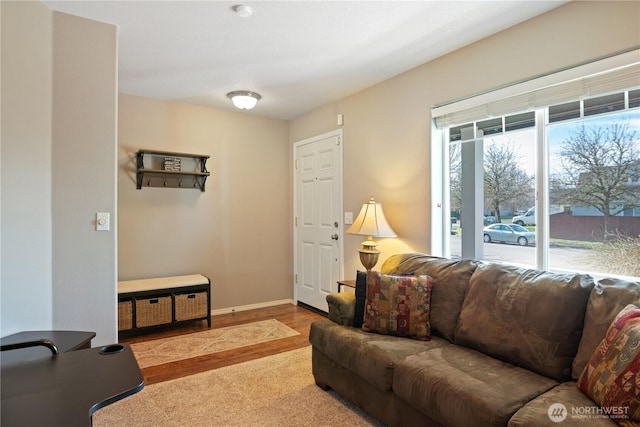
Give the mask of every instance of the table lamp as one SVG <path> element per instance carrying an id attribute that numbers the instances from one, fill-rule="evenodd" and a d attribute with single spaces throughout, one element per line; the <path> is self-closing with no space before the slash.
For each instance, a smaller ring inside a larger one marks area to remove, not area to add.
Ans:
<path id="1" fill-rule="evenodd" d="M 381 204 L 376 202 L 373 196 L 368 203 L 363 204 L 362 208 L 353 224 L 345 232 L 351 234 L 364 235 L 368 236 L 367 240 L 362 242 L 362 246 L 359 250 L 360 260 L 367 271 L 371 270 L 376 264 L 378 260 L 380 252 L 376 247 L 376 243 L 372 240 L 373 237 L 397 237 L 397 235 L 392 229 L 384 216 Z"/>

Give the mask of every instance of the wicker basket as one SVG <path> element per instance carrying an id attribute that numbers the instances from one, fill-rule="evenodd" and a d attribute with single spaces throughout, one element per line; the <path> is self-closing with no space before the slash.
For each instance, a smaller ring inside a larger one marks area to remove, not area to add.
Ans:
<path id="1" fill-rule="evenodd" d="M 166 296 L 164 297 L 158 297 L 142 299 L 136 299 L 136 327 L 143 327 L 164 324 L 172 322 L 172 305 L 171 296 Z"/>
<path id="2" fill-rule="evenodd" d="M 126 301 L 118 302 L 118 331 L 133 329 L 133 304 L 131 300 Z"/>
<path id="3" fill-rule="evenodd" d="M 175 295 L 175 315 L 176 321 L 205 318 L 208 314 L 207 311 L 208 305 L 207 296 L 207 292 L 194 292 L 196 293 L 181 294 Z"/>

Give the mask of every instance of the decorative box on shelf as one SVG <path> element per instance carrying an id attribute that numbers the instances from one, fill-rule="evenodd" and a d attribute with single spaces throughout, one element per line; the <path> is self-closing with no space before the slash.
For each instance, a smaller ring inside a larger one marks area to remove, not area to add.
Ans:
<path id="1" fill-rule="evenodd" d="M 176 293 L 174 297 L 175 299 L 175 320 L 178 321 L 201 318 L 206 317 L 208 308 L 208 295 L 206 291 L 184 293 L 180 294 Z"/>
<path id="2" fill-rule="evenodd" d="M 136 319 L 136 327 L 142 327 L 153 326 L 171 323 L 173 321 L 172 314 L 172 295 L 167 295 L 169 296 L 135 299 Z"/>
<path id="3" fill-rule="evenodd" d="M 165 171 L 169 171 L 180 172 L 181 170 L 181 158 L 177 157 L 165 157 L 164 160 L 164 169 Z"/>
<path id="4" fill-rule="evenodd" d="M 132 329 L 133 327 L 133 300 L 125 300 L 118 303 L 118 331 Z"/>

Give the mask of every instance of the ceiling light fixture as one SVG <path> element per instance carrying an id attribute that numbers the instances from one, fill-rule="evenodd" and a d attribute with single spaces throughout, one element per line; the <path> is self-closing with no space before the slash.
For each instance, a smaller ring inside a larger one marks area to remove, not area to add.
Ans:
<path id="1" fill-rule="evenodd" d="M 235 5 L 237 6 L 233 6 L 233 10 L 237 13 L 237 15 L 243 18 L 246 18 L 252 15 L 253 11 L 253 10 L 250 6 L 242 5 Z"/>
<path id="2" fill-rule="evenodd" d="M 232 91 L 227 94 L 227 97 L 230 98 L 235 106 L 240 109 L 250 109 L 254 108 L 257 103 L 261 98 L 260 94 L 250 91 Z"/>

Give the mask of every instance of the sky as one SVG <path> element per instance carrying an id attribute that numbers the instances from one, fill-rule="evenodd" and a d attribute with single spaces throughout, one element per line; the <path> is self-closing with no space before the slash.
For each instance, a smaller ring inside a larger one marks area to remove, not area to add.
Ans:
<path id="1" fill-rule="evenodd" d="M 629 120 L 630 128 L 636 130 L 638 139 L 638 149 L 640 150 L 640 110 L 632 110 L 608 115 L 604 115 L 578 120 L 567 121 L 549 125 L 547 127 L 549 142 L 550 170 L 552 174 L 561 170 L 560 153 L 561 147 L 561 143 L 569 137 L 572 130 L 574 130 L 582 123 L 588 126 L 592 125 L 597 126 L 607 126 L 613 122 L 622 119 Z M 486 138 L 485 144 L 500 143 L 513 143 L 521 159 L 521 166 L 529 175 L 535 175 L 536 144 L 535 143 L 535 129 L 527 129 L 522 131 L 512 132 L 505 135 L 492 135 Z"/>
<path id="2" fill-rule="evenodd" d="M 552 158 L 550 173 L 557 172 L 554 168 L 558 168 L 560 161 L 553 162 L 553 158 L 558 159 L 560 155 L 562 141 L 566 140 L 577 126 L 583 123 L 587 126 L 591 126 L 606 127 L 619 120 L 629 120 L 630 129 L 637 131 L 638 145 L 640 151 L 640 111 L 636 110 L 634 111 L 627 111 L 620 113 L 603 116 L 599 116 L 578 121 L 573 121 L 566 123 L 562 123 L 548 126 L 549 144 L 549 153 L 551 160 Z"/>

